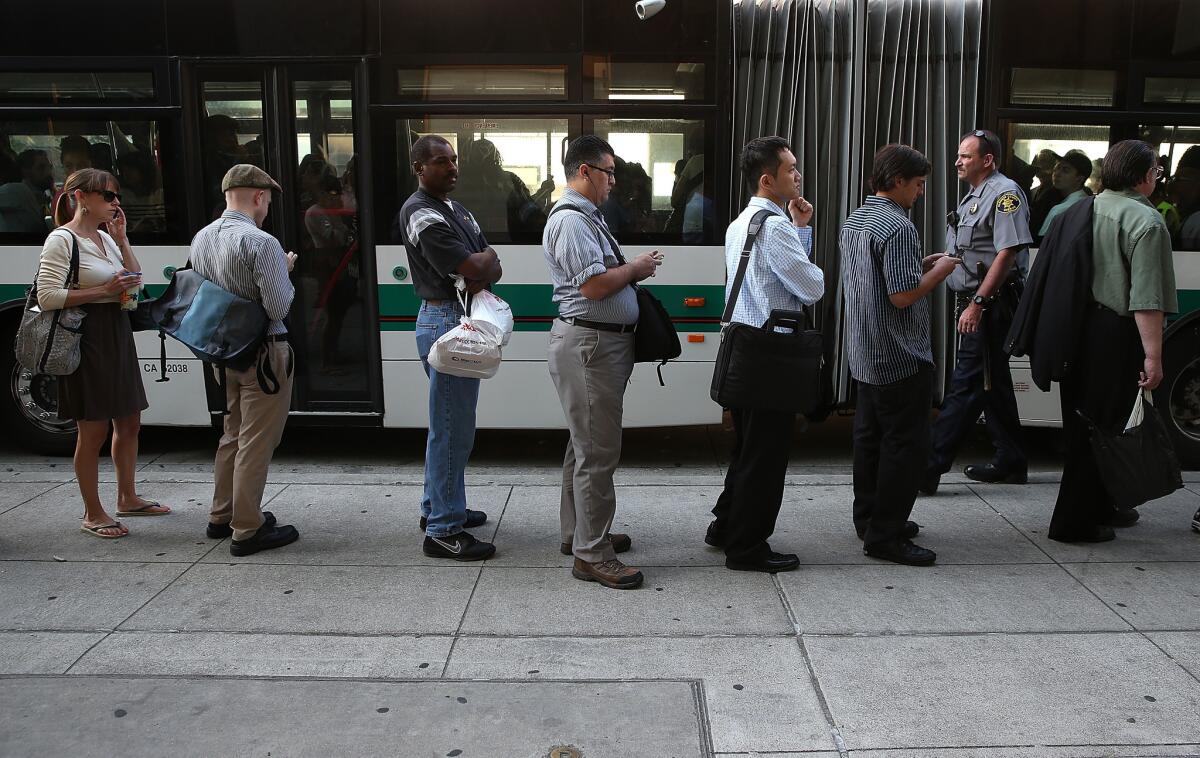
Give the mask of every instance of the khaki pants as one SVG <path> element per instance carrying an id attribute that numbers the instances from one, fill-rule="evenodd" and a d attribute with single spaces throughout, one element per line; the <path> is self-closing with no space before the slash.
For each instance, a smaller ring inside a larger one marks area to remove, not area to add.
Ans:
<path id="1" fill-rule="evenodd" d="M 209 522 L 220 524 L 230 523 L 234 540 L 251 538 L 263 523 L 261 505 L 269 464 L 282 435 L 290 406 L 293 375 L 293 356 L 291 346 L 285 342 L 267 342 L 260 350 L 258 361 L 268 359 L 280 386 L 276 394 L 267 394 L 260 387 L 256 365 L 242 371 L 226 370 L 226 399 L 228 411 L 215 459 L 215 486 Z"/>
<path id="2" fill-rule="evenodd" d="M 551 329 L 548 363 L 566 418 L 570 436 L 564 459 L 562 492 L 560 502 L 561 542 L 572 544 L 574 556 L 591 563 L 614 559 L 615 555 L 608 536 L 615 513 L 616 501 L 613 476 L 620 457 L 622 436 L 623 395 L 634 365 L 634 336 L 571 325 L 556 319 Z"/>

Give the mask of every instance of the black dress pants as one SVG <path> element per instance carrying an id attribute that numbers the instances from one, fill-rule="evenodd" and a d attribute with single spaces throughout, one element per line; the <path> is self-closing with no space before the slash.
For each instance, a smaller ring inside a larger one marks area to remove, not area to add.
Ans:
<path id="1" fill-rule="evenodd" d="M 1139 389 L 1138 382 L 1145 358 L 1136 324 L 1132 317 L 1123 317 L 1100 305 L 1092 304 L 1088 308 L 1075 367 L 1069 378 L 1059 386 L 1066 452 L 1060 489 L 1049 529 L 1050 537 L 1070 537 L 1079 530 L 1105 523 L 1117 509 L 1101 482 L 1099 470 L 1091 450 L 1089 429 L 1075 411 L 1082 411 L 1096 426 L 1116 431 L 1121 429 L 1127 421 Z"/>
<path id="2" fill-rule="evenodd" d="M 933 426 L 928 468 L 940 474 L 949 471 L 964 440 L 983 411 L 989 435 L 996 450 L 992 463 L 1003 472 L 1027 471 L 1027 459 L 1021 443 L 1020 421 L 1009 366 L 1009 356 L 1004 350 L 1004 345 L 1020 295 L 1020 285 L 1009 284 L 1002 288 L 999 300 L 984 312 L 978 331 L 961 336 L 957 352 L 957 361 L 952 377 L 950 390 L 943 401 L 941 412 Z M 984 391 L 985 375 L 990 375 L 991 389 Z"/>
<path id="3" fill-rule="evenodd" d="M 932 405 L 932 367 L 925 363 L 915 375 L 888 385 L 857 384 L 857 402 L 854 423 L 853 516 L 856 529 L 864 534 L 864 542 L 869 545 L 898 539 L 911 513 L 925 468 L 930 436 L 930 413 Z"/>
<path id="4" fill-rule="evenodd" d="M 773 532 L 781 505 L 796 416 L 794 412 L 731 409 L 736 438 L 723 490 L 712 512 L 716 518 L 716 531 L 723 536 L 726 556 L 735 560 L 752 560 L 770 551 L 767 541 Z"/>

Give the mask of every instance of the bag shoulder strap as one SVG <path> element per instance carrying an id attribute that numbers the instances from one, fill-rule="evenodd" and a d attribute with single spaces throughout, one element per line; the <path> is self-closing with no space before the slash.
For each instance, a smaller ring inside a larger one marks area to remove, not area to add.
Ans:
<path id="1" fill-rule="evenodd" d="M 616 257 L 621 265 L 626 265 L 626 261 L 623 256 L 619 245 L 609 230 L 599 224 L 586 212 L 577 206 L 570 204 L 562 204 L 554 207 L 548 216 L 548 218 L 558 212 L 563 211 L 572 211 L 581 215 L 594 228 L 607 239 Z"/>
<path id="2" fill-rule="evenodd" d="M 731 320 L 749 262 L 750 256 L 759 234 L 768 217 L 777 214 L 768 209 L 762 209 L 755 213 L 749 223 L 746 239 L 741 252 L 739 264 L 721 322 L 727 325 Z"/>

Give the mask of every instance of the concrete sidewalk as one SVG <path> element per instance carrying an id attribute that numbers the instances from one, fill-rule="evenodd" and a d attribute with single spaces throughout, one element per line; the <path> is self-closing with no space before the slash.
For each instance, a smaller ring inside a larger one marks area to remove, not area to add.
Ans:
<path id="1" fill-rule="evenodd" d="M 701 538 L 721 482 L 721 431 L 636 436 L 626 453 L 615 529 L 634 535 L 628 562 L 644 569 L 648 583 L 639 591 L 617 592 L 574 580 L 557 548 L 557 437 L 519 436 L 524 452 L 494 435 L 471 470 L 469 502 L 491 516 L 478 535 L 496 540 L 498 555 L 484 564 L 459 565 L 424 558 L 416 525 L 420 478 L 419 438 L 400 436 L 401 452 L 365 453 L 351 463 L 339 449 L 285 445 L 269 487 L 270 509 L 303 533 L 295 546 L 232 560 L 225 542 L 203 537 L 212 479 L 207 439 L 143 452 L 140 490 L 177 508 L 169 518 L 126 519 L 132 537 L 106 542 L 77 532 L 80 504 L 68 462 L 0 452 L 0 755 L 217 755 L 562 756 L 802 755 L 823 758 L 1032 758 L 1200 755 L 1200 539 L 1187 525 L 1200 502 L 1200 484 L 1144 507 L 1142 521 L 1110 544 L 1071 547 L 1047 540 L 1044 534 L 1057 489 L 1054 467 L 1041 464 L 1030 486 L 976 485 L 952 475 L 937 497 L 919 499 L 914 518 L 925 526 L 920 542 L 938 551 L 939 564 L 923 570 L 865 559 L 850 523 L 849 465 L 845 453 L 796 457 L 773 547 L 801 554 L 800 570 L 775 576 L 729 572 Z"/>

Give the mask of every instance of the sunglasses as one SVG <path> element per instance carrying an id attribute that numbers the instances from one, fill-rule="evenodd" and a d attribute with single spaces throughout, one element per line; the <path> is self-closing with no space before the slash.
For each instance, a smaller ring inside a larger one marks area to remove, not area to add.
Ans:
<path id="1" fill-rule="evenodd" d="M 121 199 L 121 193 L 108 190 L 101 190 L 96 194 L 100 194 L 104 201 L 108 203 Z"/>

